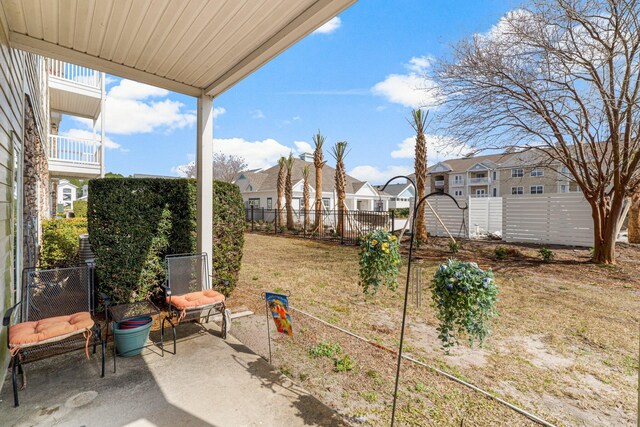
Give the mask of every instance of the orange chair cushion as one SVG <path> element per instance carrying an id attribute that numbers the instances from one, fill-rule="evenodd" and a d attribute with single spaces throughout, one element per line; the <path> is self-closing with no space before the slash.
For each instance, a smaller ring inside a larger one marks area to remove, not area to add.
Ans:
<path id="1" fill-rule="evenodd" d="M 25 322 L 14 325 L 10 327 L 9 332 L 10 341 L 9 343 L 10 347 L 25 347 L 57 341 L 90 329 L 95 325 L 89 312 L 79 312 L 75 314 L 48 318 L 37 321 Z"/>
<path id="2" fill-rule="evenodd" d="M 208 290 L 193 292 L 181 295 L 175 295 L 165 298 L 167 302 L 176 307 L 182 309 L 204 307 L 225 301 L 224 295 L 214 290 L 208 289 Z"/>

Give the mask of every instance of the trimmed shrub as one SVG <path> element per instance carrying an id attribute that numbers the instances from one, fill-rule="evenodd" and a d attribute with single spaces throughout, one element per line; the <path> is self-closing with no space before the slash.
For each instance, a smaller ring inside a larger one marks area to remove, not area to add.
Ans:
<path id="1" fill-rule="evenodd" d="M 131 302 L 162 295 L 160 286 L 165 280 L 164 257 L 168 254 L 196 252 L 196 181 L 189 179 L 164 179 L 108 178 L 90 180 L 88 210 L 90 239 L 96 259 L 97 288 L 111 297 L 114 302 Z M 242 254 L 244 217 L 244 207 L 239 190 L 234 184 L 214 182 L 213 260 L 210 260 L 214 286 L 218 288 L 226 282 L 229 286 L 224 290 L 227 294 L 235 287 Z"/>
<path id="2" fill-rule="evenodd" d="M 86 218 L 87 216 L 87 210 L 88 202 L 85 200 L 77 200 L 73 202 L 73 211 L 76 218 Z"/>
<path id="3" fill-rule="evenodd" d="M 87 233 L 87 222 L 86 218 L 67 218 L 61 219 L 44 220 L 42 226 L 43 230 L 40 263 L 43 268 L 60 268 L 69 267 L 77 264 L 79 257 L 79 235 Z"/>

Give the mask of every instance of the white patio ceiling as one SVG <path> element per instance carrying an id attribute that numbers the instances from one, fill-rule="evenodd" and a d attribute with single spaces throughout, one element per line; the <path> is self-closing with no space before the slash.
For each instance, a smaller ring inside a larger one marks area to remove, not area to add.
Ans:
<path id="1" fill-rule="evenodd" d="M 194 96 L 206 95 L 215 96 L 223 92 L 358 0 L 0 0 L 0 22 L 11 46 L 178 92 Z"/>

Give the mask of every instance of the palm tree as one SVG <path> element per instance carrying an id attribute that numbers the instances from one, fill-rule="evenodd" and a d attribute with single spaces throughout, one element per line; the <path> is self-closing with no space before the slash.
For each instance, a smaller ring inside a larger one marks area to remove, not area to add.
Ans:
<path id="1" fill-rule="evenodd" d="M 286 175 L 286 158 L 281 156 L 278 161 L 279 169 L 277 181 L 277 211 L 278 221 L 280 225 L 284 224 L 284 218 L 283 211 L 282 200 L 284 196 L 285 189 Z"/>
<path id="2" fill-rule="evenodd" d="M 346 175 L 344 161 L 347 154 L 347 141 L 336 142 L 334 147 L 331 150 L 332 155 L 336 161 L 335 184 L 338 200 L 338 220 L 337 231 L 340 236 L 342 236 L 344 232 L 344 218 L 346 207 L 345 203 L 346 193 Z"/>
<path id="3" fill-rule="evenodd" d="M 309 182 L 309 178 L 310 170 L 309 165 L 305 165 L 302 172 L 303 174 L 303 191 L 304 213 L 304 226 L 305 234 L 308 229 L 309 225 L 309 193 L 310 189 Z"/>
<path id="4" fill-rule="evenodd" d="M 412 119 L 409 123 L 416 132 L 415 159 L 416 192 L 415 203 L 422 199 L 426 194 L 427 160 L 427 151 L 425 133 L 427 122 L 428 112 L 424 113 L 421 109 L 411 111 Z M 424 203 L 419 209 L 415 219 L 416 240 L 420 242 L 426 242 L 428 237 L 426 228 L 425 209 Z"/>
<path id="5" fill-rule="evenodd" d="M 287 213 L 286 217 L 287 229 L 292 230 L 294 229 L 294 223 L 292 203 L 292 172 L 294 164 L 294 160 L 292 154 L 289 154 L 288 158 L 286 158 L 285 163 L 286 168 L 285 191 L 286 207 Z"/>
<path id="6" fill-rule="evenodd" d="M 324 161 L 322 148 L 325 141 L 325 138 L 318 129 L 318 133 L 312 137 L 315 148 L 313 153 L 314 159 L 315 175 L 316 179 L 315 186 L 316 193 L 315 208 L 315 226 L 320 236 L 323 232 L 323 222 L 322 179 L 322 169 L 326 162 Z"/>

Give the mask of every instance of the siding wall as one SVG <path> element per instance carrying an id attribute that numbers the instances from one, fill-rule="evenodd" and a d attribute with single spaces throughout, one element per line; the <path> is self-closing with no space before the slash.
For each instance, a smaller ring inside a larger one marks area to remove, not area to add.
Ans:
<path id="1" fill-rule="evenodd" d="M 24 54 L 9 48 L 5 40 L 0 36 L 0 277 L 2 281 L 0 288 L 0 315 L 4 316 L 6 309 L 12 305 L 13 271 L 13 211 L 14 207 L 13 198 L 13 146 L 14 142 L 21 145 L 23 136 L 24 86 Z M 6 331 L 4 327 L 0 333 L 0 379 L 5 378 L 8 356 L 6 349 Z"/>
<path id="2" fill-rule="evenodd" d="M 41 135 L 46 136 L 49 124 L 46 72 L 46 62 L 42 57 L 9 48 L 3 32 L 0 27 L 0 281 L 0 316 L 3 317 L 7 309 L 14 304 L 13 298 L 14 268 L 14 213 L 15 209 L 13 184 L 14 168 L 14 143 L 23 153 L 24 129 L 25 94 L 29 95 L 32 102 L 37 131 Z M 8 355 L 6 347 L 6 331 L 3 327 L 0 333 L 0 381 L 4 379 L 7 371 Z"/>

